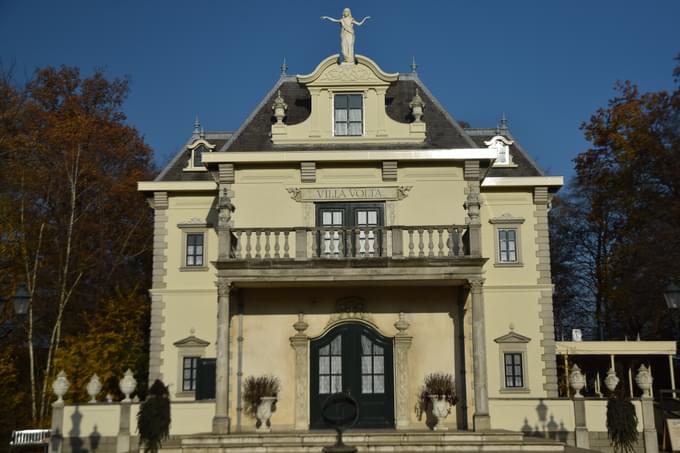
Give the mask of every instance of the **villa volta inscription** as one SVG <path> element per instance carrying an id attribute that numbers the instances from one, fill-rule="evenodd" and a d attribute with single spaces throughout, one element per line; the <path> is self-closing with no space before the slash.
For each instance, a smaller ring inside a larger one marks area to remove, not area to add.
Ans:
<path id="1" fill-rule="evenodd" d="M 287 188 L 287 190 L 295 201 L 302 202 L 329 201 L 341 201 L 358 200 L 362 201 L 379 200 L 385 200 L 387 201 L 404 199 L 413 186 L 385 186 L 383 187 L 329 187 L 307 188 Z"/>

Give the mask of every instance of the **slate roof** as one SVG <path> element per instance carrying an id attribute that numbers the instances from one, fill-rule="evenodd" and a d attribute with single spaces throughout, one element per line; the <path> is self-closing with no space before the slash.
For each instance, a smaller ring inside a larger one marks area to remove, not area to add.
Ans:
<path id="1" fill-rule="evenodd" d="M 271 125 L 274 121 L 271 107 L 279 90 L 288 107 L 285 120 L 286 124 L 293 125 L 305 121 L 311 113 L 311 97 L 309 91 L 292 76 L 283 76 L 278 80 L 236 132 L 206 132 L 205 138 L 220 152 L 241 151 L 251 152 L 266 151 L 282 151 L 312 149 L 321 152 L 325 150 L 380 149 L 395 149 L 395 144 L 353 144 L 275 145 L 270 140 Z M 425 104 L 423 120 L 427 124 L 426 140 L 420 144 L 398 144 L 399 149 L 445 149 L 487 147 L 483 142 L 496 135 L 498 129 L 463 129 L 460 125 L 442 106 L 415 74 L 400 74 L 399 79 L 390 86 L 386 93 L 386 111 L 389 117 L 398 122 L 412 122 L 409 105 L 417 87 Z M 517 167 L 507 168 L 492 167 L 487 176 L 543 176 L 543 172 L 505 128 L 503 135 L 515 142 L 510 148 L 512 158 Z M 179 150 L 177 154 L 156 179 L 156 181 L 192 181 L 213 180 L 208 172 L 184 172 L 190 153 L 187 148 L 191 140 Z"/>

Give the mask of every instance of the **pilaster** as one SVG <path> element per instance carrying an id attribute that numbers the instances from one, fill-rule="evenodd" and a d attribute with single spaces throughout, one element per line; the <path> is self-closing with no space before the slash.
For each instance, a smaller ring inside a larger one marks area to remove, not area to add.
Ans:
<path id="1" fill-rule="evenodd" d="M 465 204 L 465 208 L 467 211 L 467 217 L 469 245 L 471 256 L 481 256 L 481 229 L 480 208 L 481 204 L 480 199 L 480 169 L 478 160 L 466 160 L 464 164 L 464 179 L 468 181 L 467 190 L 467 196 Z"/>
<path id="2" fill-rule="evenodd" d="M 555 344 L 552 290 L 543 290 L 539 302 L 540 317 L 542 324 L 540 329 L 541 333 L 540 344 L 543 350 L 542 357 L 544 364 L 542 373 L 545 378 L 543 388 L 546 392 L 548 397 L 558 397 L 558 383 L 556 361 L 556 348 Z M 537 283 L 539 285 L 548 285 L 552 284 L 550 268 L 550 252 L 548 218 L 548 205 L 550 201 L 550 195 L 547 187 L 535 187 L 533 197 L 535 207 L 534 211 L 535 223 L 535 239 Z"/>
<path id="3" fill-rule="evenodd" d="M 657 433 L 655 425 L 654 410 L 654 401 L 652 397 L 643 394 L 641 398 L 644 445 L 644 448 L 645 453 L 658 453 L 659 449 L 658 446 Z"/>
<path id="4" fill-rule="evenodd" d="M 468 279 L 471 294 L 472 324 L 473 368 L 474 375 L 473 379 L 475 412 L 474 410 L 474 431 L 483 431 L 490 430 L 490 421 L 488 399 L 488 387 L 486 355 L 483 287 L 484 279 Z"/>
<path id="5" fill-rule="evenodd" d="M 153 289 L 166 289 L 167 262 L 168 210 L 169 205 L 168 192 L 154 192 L 154 198 L 150 203 L 154 211 L 154 228 L 153 253 L 151 307 L 149 357 L 149 378 L 151 383 L 156 379 L 164 379 L 160 369 L 163 363 L 162 355 L 164 348 L 162 340 L 165 334 L 163 327 L 164 323 L 164 313 L 165 304 L 161 295 L 153 293 Z"/>
<path id="6" fill-rule="evenodd" d="M 589 435 L 587 427 L 585 400 L 583 397 L 573 397 L 575 428 L 575 442 L 577 448 L 590 449 L 589 440 Z"/>
<path id="7" fill-rule="evenodd" d="M 131 445 L 130 438 L 130 428 L 131 406 L 131 401 L 120 401 L 120 408 L 119 429 L 116 442 L 116 453 L 129 453 Z"/>
<path id="8" fill-rule="evenodd" d="M 232 213 L 236 210 L 231 200 L 233 195 L 230 189 L 230 184 L 220 181 L 219 185 L 218 202 L 218 223 L 217 227 L 218 243 L 218 261 L 224 261 L 230 259 L 232 255 L 231 233 L 231 229 L 233 225 Z"/>
<path id="9" fill-rule="evenodd" d="M 52 403 L 51 426 L 51 433 L 48 448 L 48 453 L 61 453 L 63 442 L 63 428 L 64 406 L 64 401 L 56 401 Z"/>
<path id="10" fill-rule="evenodd" d="M 220 434 L 227 434 L 230 432 L 229 405 L 229 345 L 230 331 L 229 321 L 230 297 L 232 286 L 231 281 L 219 277 L 217 284 L 218 292 L 216 356 L 215 405 L 215 415 L 213 419 L 213 433 Z"/>
<path id="11" fill-rule="evenodd" d="M 407 429 L 410 423 L 409 414 L 410 414 L 408 373 L 409 369 L 408 352 L 412 343 L 412 336 L 408 335 L 406 331 L 410 325 L 405 319 L 404 313 L 399 313 L 399 319 L 394 325 L 398 332 L 395 337 L 394 341 L 395 353 L 395 367 L 396 413 L 396 429 Z"/>
<path id="12" fill-rule="evenodd" d="M 295 405 L 294 409 L 295 417 L 295 422 L 294 426 L 296 431 L 305 431 L 309 429 L 308 412 L 308 395 L 309 381 L 308 364 L 309 338 L 304 332 L 308 328 L 308 324 L 304 320 L 304 315 L 300 313 L 297 321 L 293 326 L 297 332 L 295 335 L 289 338 L 291 346 L 295 352 Z"/>

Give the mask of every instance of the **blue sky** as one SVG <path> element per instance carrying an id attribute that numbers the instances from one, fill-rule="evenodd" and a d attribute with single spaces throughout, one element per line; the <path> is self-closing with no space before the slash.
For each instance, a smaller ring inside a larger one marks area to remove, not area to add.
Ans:
<path id="1" fill-rule="evenodd" d="M 188 139 L 196 113 L 207 130 L 236 130 L 277 79 L 282 59 L 286 56 L 291 74 L 310 73 L 321 59 L 339 51 L 338 25 L 320 21 L 319 15 L 339 16 L 344 5 L 351 7 L 355 17 L 373 16 L 363 27 L 357 28 L 356 52 L 374 59 L 386 72 L 407 72 L 413 55 L 416 59 L 420 78 L 454 117 L 467 121 L 474 127 L 495 127 L 502 112 L 507 112 L 511 132 L 549 174 L 571 176 L 574 155 L 588 147 L 578 126 L 613 95 L 613 82 L 630 78 L 645 90 L 671 89 L 673 58 L 680 52 L 680 1 L 573 0 L 569 1 L 370 1 L 248 1 L 66 1 L 0 0 L 0 58 L 5 68 L 14 62 L 16 79 L 23 80 L 37 67 L 62 64 L 79 66 L 86 75 L 96 67 L 105 67 L 108 76 L 130 76 L 131 93 L 125 107 L 129 123 L 140 130 L 162 164 Z"/>

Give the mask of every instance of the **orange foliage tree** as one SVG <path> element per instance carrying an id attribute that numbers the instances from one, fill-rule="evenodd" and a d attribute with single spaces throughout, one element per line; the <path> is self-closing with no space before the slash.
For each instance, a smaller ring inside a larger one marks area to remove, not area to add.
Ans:
<path id="1" fill-rule="evenodd" d="M 0 82 L 0 232 L 0 250 L 4 251 L 0 265 L 0 295 L 9 298 L 19 284 L 25 284 L 31 297 L 26 318 L 10 318 L 15 331 L 12 337 L 28 358 L 26 389 L 30 401 L 25 418 L 35 424 L 45 423 L 49 411 L 50 385 L 55 373 L 55 359 L 66 337 L 87 332 L 98 311 L 109 309 L 110 300 L 132 300 L 146 311 L 149 307 L 142 289 L 148 287 L 151 238 L 151 218 L 142 196 L 136 192 L 136 181 L 152 178 L 154 171 L 152 153 L 137 130 L 127 124 L 122 107 L 128 93 L 128 82 L 124 79 L 108 80 L 100 69 L 85 78 L 73 67 L 38 69 L 24 86 L 16 86 L 7 74 Z M 125 304 L 131 311 L 129 315 L 139 317 L 130 304 Z M 12 317 L 6 307 L 4 319 Z"/>

